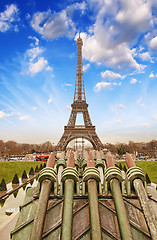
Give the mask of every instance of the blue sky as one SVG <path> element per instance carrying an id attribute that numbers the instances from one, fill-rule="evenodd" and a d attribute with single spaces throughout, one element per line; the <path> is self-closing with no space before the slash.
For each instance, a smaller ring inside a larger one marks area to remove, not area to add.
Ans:
<path id="1" fill-rule="evenodd" d="M 134 0 L 130 1 L 122 0 L 116 0 L 56 1 L 35 1 L 31 0 L 25 1 L 13 1 L 1 0 L 0 5 L 0 138 L 5 141 L 12 140 L 24 143 L 41 143 L 47 141 L 54 143 L 58 142 L 68 121 L 71 111 L 70 106 L 73 101 L 75 82 L 77 49 L 76 42 L 79 26 L 83 43 L 83 53 L 84 75 L 86 97 L 92 122 L 96 126 L 96 130 L 103 143 L 109 142 L 146 141 L 157 138 L 157 0 Z"/>

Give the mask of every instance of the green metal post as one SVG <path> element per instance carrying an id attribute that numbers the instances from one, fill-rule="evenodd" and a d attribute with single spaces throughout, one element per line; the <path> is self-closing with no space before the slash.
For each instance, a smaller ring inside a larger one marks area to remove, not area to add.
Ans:
<path id="1" fill-rule="evenodd" d="M 87 166 L 86 177 L 89 176 L 88 183 L 88 196 L 89 202 L 90 220 L 90 227 L 91 239 L 94 240 L 101 240 L 101 228 L 99 215 L 98 200 L 97 183 L 96 179 L 94 178 L 95 174 L 95 170 L 99 171 L 95 168 L 95 166 L 94 159 L 92 153 L 89 153 L 87 161 Z M 98 176 L 98 177 L 100 181 L 100 173 Z M 91 171 L 88 173 L 87 175 L 87 171 Z M 94 170 L 94 175 L 93 173 Z"/>
<path id="2" fill-rule="evenodd" d="M 72 238 L 72 229 L 73 211 L 73 203 L 74 185 L 74 181 L 71 179 L 66 179 L 65 184 L 64 204 L 63 218 L 62 227 L 62 234 L 61 239 L 64 240 L 71 240 Z"/>
<path id="3" fill-rule="evenodd" d="M 49 195 L 51 190 L 51 186 L 52 184 L 50 180 L 46 179 L 42 182 L 42 183 L 40 195 L 39 202 L 38 204 L 36 213 L 33 225 L 33 230 L 32 228 L 31 236 L 30 240 L 41 240 L 42 238 L 43 227 L 44 223 L 45 217 L 47 206 Z"/>
<path id="4" fill-rule="evenodd" d="M 31 234 L 30 239 L 31 240 L 40 240 L 42 239 L 42 235 L 44 224 L 47 207 L 49 197 L 51 189 L 52 183 L 53 182 L 49 179 L 45 178 L 41 183 L 41 188 L 38 205 L 37 207 L 36 214 L 34 220 Z M 46 168 L 42 170 L 44 171 L 42 172 L 46 172 L 48 168 L 49 169 L 52 169 L 52 172 L 54 167 L 55 161 L 55 157 L 53 153 L 49 158 L 47 164 Z M 40 180 L 41 172 L 40 174 L 39 178 Z"/>
<path id="5" fill-rule="evenodd" d="M 132 182 L 133 182 L 134 187 L 140 202 L 142 208 L 144 213 L 145 218 L 149 228 L 151 234 L 152 240 L 156 240 L 157 238 L 157 228 L 155 216 L 150 204 L 149 201 L 146 191 L 143 185 L 142 178 L 141 180 L 138 174 L 137 176 L 138 171 L 137 173 L 138 170 L 130 154 L 126 153 L 126 162 L 129 169 L 127 172 L 127 175 L 129 171 L 135 169 L 134 173 L 135 175 L 132 174 L 133 178 Z"/>
<path id="6" fill-rule="evenodd" d="M 154 213 L 152 209 L 146 192 L 143 185 L 142 181 L 139 179 L 135 179 L 133 182 L 134 187 L 139 199 L 141 205 L 144 212 L 145 217 L 150 231 L 151 233 L 152 240 L 156 240 L 157 238 L 157 227 Z"/>
<path id="7" fill-rule="evenodd" d="M 131 229 L 127 215 L 126 209 L 124 203 L 120 187 L 120 183 L 118 179 L 119 179 L 119 175 L 115 166 L 114 160 L 110 152 L 109 154 L 108 152 L 106 160 L 108 169 L 106 170 L 109 171 L 110 171 L 110 176 L 111 180 L 110 181 L 110 185 L 114 202 L 115 207 L 117 214 L 118 221 L 121 238 L 123 240 L 133 240 Z M 115 177 L 116 175 L 117 177 L 117 178 Z"/>
<path id="8" fill-rule="evenodd" d="M 118 222 L 121 236 L 122 240 L 130 240 L 134 239 L 132 237 L 131 230 L 127 215 L 125 207 L 123 200 L 119 183 L 119 180 L 117 179 L 112 179 L 110 182 L 111 189 L 114 202 L 117 214 Z"/>
<path id="9" fill-rule="evenodd" d="M 98 199 L 97 184 L 95 179 L 89 179 L 88 182 L 88 196 L 89 200 L 90 218 L 91 236 L 91 240 L 101 240 L 101 230 L 99 214 L 98 203 Z"/>

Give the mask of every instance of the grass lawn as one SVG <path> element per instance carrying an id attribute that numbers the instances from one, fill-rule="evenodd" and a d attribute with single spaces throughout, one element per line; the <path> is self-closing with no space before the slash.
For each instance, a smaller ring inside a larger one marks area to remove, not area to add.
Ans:
<path id="1" fill-rule="evenodd" d="M 25 169 L 26 173 L 29 173 L 31 166 L 35 171 L 35 167 L 38 165 L 39 168 L 41 163 L 43 164 L 41 165 L 45 164 L 41 162 L 36 162 L 30 161 L 32 162 L 20 161 L 10 161 L 8 162 L 0 162 L 0 183 L 3 178 L 4 178 L 6 183 L 8 183 L 12 181 L 15 174 L 17 173 L 18 177 L 21 177 Z"/>
<path id="2" fill-rule="evenodd" d="M 26 170 L 26 173 L 29 173 L 31 166 L 35 171 L 35 167 L 38 165 L 39 168 L 41 163 L 43 164 L 45 163 L 39 162 L 25 162 L 11 161 L 9 162 L 0 162 L 0 183 L 3 178 L 4 178 L 7 184 L 8 183 L 12 181 L 15 174 L 17 173 L 18 177 L 21 177 L 23 173 L 24 170 Z M 137 166 L 141 167 L 145 175 L 147 173 L 149 177 L 152 182 L 157 183 L 157 161 L 136 161 L 136 166 Z M 121 163 L 122 167 L 127 164 L 123 161 L 121 162 L 118 162 L 119 165 Z"/>
<path id="3" fill-rule="evenodd" d="M 147 173 L 149 177 L 152 182 L 157 183 L 157 161 L 135 161 L 136 166 L 141 167 L 145 175 Z M 121 163 L 122 167 L 125 165 L 126 167 L 126 163 L 123 161 L 124 162 L 118 162 L 118 166 Z"/>

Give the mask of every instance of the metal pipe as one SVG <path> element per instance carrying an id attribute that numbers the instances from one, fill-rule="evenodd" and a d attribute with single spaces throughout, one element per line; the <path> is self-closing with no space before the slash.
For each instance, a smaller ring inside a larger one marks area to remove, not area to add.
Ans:
<path id="1" fill-rule="evenodd" d="M 140 202 L 142 208 L 144 213 L 145 218 L 149 228 L 151 234 L 152 240 L 156 240 L 157 238 L 157 229 L 155 217 L 154 213 L 149 202 L 149 200 L 142 182 L 141 179 L 134 179 L 133 181 L 133 185 L 134 187 Z M 126 154 L 126 161 L 128 168 L 134 167 L 136 166 L 133 160 L 129 154 L 127 152 Z"/>
<path id="2" fill-rule="evenodd" d="M 110 181 L 110 185 L 114 202 L 115 207 L 117 214 L 117 216 L 119 227 L 120 232 L 122 240 L 133 240 L 131 230 L 129 222 L 126 211 L 120 188 L 119 181 L 118 179 L 113 179 Z"/>
<path id="3" fill-rule="evenodd" d="M 74 180 L 72 179 L 67 179 L 65 180 L 64 191 L 64 201 L 63 216 L 62 227 L 61 240 L 71 240 L 72 238 L 72 230 L 73 212 L 73 204 L 74 186 Z M 75 166 L 75 162 L 73 153 L 70 153 L 70 155 L 67 162 L 67 167 L 74 168 Z"/>
<path id="4" fill-rule="evenodd" d="M 42 235 L 44 224 L 44 223 L 47 207 L 47 205 L 52 184 L 51 180 L 47 179 L 44 179 L 41 185 L 41 189 L 40 193 L 39 200 L 37 208 L 35 217 L 34 219 L 33 226 L 31 234 L 30 240 L 35 240 L 33 239 L 40 240 L 42 239 Z M 53 153 L 49 158 L 46 167 L 49 167 L 54 168 L 55 161 L 55 157 Z"/>
<path id="5" fill-rule="evenodd" d="M 98 202 L 98 201 L 97 183 L 95 179 L 89 179 L 88 182 L 88 197 L 89 201 L 90 219 L 90 223 L 91 239 L 94 240 L 101 240 L 101 229 L 99 213 Z M 90 167 L 95 167 L 94 160 L 92 154 L 90 153 L 88 157 L 87 164 L 87 168 Z"/>
<path id="6" fill-rule="evenodd" d="M 90 223 L 91 239 L 94 240 L 101 240 L 101 230 L 99 214 L 98 203 L 98 199 L 97 184 L 95 179 L 89 179 L 88 182 L 88 195 L 89 201 L 90 219 Z"/>
<path id="7" fill-rule="evenodd" d="M 47 205 L 48 200 L 51 188 L 51 181 L 47 179 L 45 179 L 42 184 L 39 200 L 35 217 L 31 234 L 31 238 L 29 239 L 34 240 L 34 239 L 38 240 L 42 239 L 42 235 L 44 223 L 46 213 Z"/>
<path id="8" fill-rule="evenodd" d="M 74 185 L 74 181 L 71 179 L 67 179 L 65 182 L 65 186 L 64 203 L 63 219 L 62 226 L 62 234 L 61 239 L 64 240 L 71 240 L 72 238 L 72 229 L 73 211 L 73 203 Z"/>
<path id="9" fill-rule="evenodd" d="M 122 240 L 131 240 L 133 239 L 129 222 L 127 215 L 126 209 L 124 203 L 121 191 L 120 186 L 119 180 L 115 178 L 112 178 L 110 181 L 110 185 L 114 202 L 115 207 L 117 214 L 117 216 L 119 227 L 120 232 Z M 109 168 L 115 167 L 114 161 L 112 156 L 110 152 L 109 154 L 108 152 L 106 160 L 107 166 Z"/>

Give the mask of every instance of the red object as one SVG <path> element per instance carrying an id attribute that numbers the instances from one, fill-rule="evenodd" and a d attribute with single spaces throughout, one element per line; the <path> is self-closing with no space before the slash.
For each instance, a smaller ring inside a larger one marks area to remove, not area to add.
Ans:
<path id="1" fill-rule="evenodd" d="M 36 161 L 42 161 L 46 162 L 48 160 L 49 156 L 36 156 L 35 162 Z"/>
<path id="2" fill-rule="evenodd" d="M 126 153 L 126 161 L 128 168 L 135 167 L 136 166 L 132 158 L 129 153 Z"/>
<path id="3" fill-rule="evenodd" d="M 87 161 L 87 167 L 95 167 L 95 163 L 94 160 L 92 153 L 89 153 Z"/>
<path id="4" fill-rule="evenodd" d="M 54 168 L 55 162 L 55 156 L 53 152 L 49 157 L 47 163 L 46 167 L 49 167 Z"/>
<path id="5" fill-rule="evenodd" d="M 67 161 L 67 167 L 71 167 L 74 168 L 75 166 L 75 162 L 74 155 L 71 151 L 70 154 L 70 155 Z"/>
<path id="6" fill-rule="evenodd" d="M 114 160 L 111 153 L 109 151 L 106 156 L 107 156 L 106 160 L 107 168 L 111 167 L 115 167 L 115 165 Z"/>

